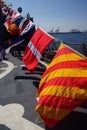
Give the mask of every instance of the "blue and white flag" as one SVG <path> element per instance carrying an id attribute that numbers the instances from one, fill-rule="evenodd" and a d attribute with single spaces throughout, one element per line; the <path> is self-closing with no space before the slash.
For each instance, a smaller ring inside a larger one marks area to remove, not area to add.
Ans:
<path id="1" fill-rule="evenodd" d="M 23 19 L 22 20 L 19 26 L 20 32 L 20 36 L 22 36 L 29 32 L 33 27 L 35 27 L 34 23 L 31 21 L 25 18 Z"/>
<path id="2" fill-rule="evenodd" d="M 5 54 L 8 54 L 11 48 L 20 44 L 25 40 L 23 38 L 19 36 L 19 37 L 16 38 L 5 50 Z"/>

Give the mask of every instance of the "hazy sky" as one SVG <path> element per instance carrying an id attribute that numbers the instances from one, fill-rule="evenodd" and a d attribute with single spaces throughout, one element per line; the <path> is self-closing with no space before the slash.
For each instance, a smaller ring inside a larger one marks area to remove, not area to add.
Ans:
<path id="1" fill-rule="evenodd" d="M 18 7 L 22 7 L 23 10 L 22 15 L 25 16 L 29 12 L 31 16 L 32 17 L 34 18 L 34 22 L 36 26 L 42 27 L 45 31 L 48 31 L 52 29 L 53 27 L 54 31 L 58 26 L 61 32 L 62 31 L 68 31 L 72 29 L 73 28 L 81 30 L 81 31 L 86 30 L 87 30 L 87 0 L 3 0 L 8 4 L 10 4 L 11 3 L 16 10 Z"/>

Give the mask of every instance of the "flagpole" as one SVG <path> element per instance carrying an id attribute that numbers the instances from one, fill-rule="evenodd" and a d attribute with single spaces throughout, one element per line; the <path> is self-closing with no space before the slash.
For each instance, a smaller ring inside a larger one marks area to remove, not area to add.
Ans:
<path id="1" fill-rule="evenodd" d="M 49 65 L 44 62 L 40 60 L 39 59 L 39 63 L 45 66 L 46 67 Z"/>

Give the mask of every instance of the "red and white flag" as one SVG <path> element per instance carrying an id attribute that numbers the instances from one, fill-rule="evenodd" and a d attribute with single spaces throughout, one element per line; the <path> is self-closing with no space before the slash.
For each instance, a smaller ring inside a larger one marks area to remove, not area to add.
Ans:
<path id="1" fill-rule="evenodd" d="M 28 46 L 27 46 L 23 57 L 23 61 L 25 65 L 30 72 L 30 73 L 34 73 L 33 72 L 37 66 L 38 64 L 38 62 L 41 57 L 41 56 L 43 53 L 45 49 L 54 39 L 52 36 L 45 32 L 40 28 L 38 28 L 33 35 L 31 39 L 28 44 Z"/>

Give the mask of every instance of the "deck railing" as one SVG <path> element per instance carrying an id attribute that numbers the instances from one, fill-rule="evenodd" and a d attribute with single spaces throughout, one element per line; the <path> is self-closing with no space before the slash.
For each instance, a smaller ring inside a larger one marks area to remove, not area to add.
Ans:
<path id="1" fill-rule="evenodd" d="M 42 56 L 41 61 L 45 62 L 46 63 L 52 62 L 51 61 L 53 58 L 60 44 L 60 41 L 56 41 L 56 40 L 50 44 L 46 49 Z M 87 57 L 87 42 L 81 43 L 75 43 L 71 42 L 73 43 L 68 42 L 70 43 L 66 42 L 68 43 L 64 43 L 69 46 L 73 49 L 80 53 L 86 57 Z"/>

